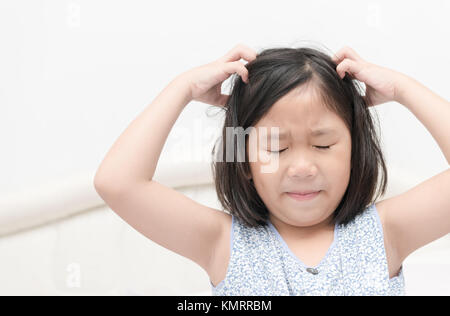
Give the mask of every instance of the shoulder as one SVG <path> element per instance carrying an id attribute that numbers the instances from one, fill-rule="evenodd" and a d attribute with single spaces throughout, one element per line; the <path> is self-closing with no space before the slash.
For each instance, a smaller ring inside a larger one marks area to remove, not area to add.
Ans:
<path id="1" fill-rule="evenodd" d="M 207 271 L 213 284 L 217 284 L 224 280 L 230 267 L 230 264 L 233 265 L 234 260 L 240 260 L 240 264 L 244 260 L 252 260 L 255 256 L 259 257 L 258 252 L 265 247 L 261 245 L 270 245 L 270 239 L 269 226 L 263 226 L 251 227 L 246 225 L 243 220 L 236 216 L 227 214 L 227 218 L 222 228 L 219 240 L 213 253 L 208 271 Z M 238 250 L 233 254 L 233 248 Z"/>
<path id="2" fill-rule="evenodd" d="M 384 243 L 386 254 L 386 258 L 387 260 L 390 277 L 392 277 L 397 274 L 400 269 L 402 264 L 402 260 L 399 255 L 394 245 L 392 234 L 388 228 L 386 221 L 387 217 L 387 208 L 385 204 L 385 200 L 383 201 L 379 201 L 374 204 L 374 208 L 380 221 L 382 228 L 384 239 Z"/>
<path id="3" fill-rule="evenodd" d="M 387 209 L 384 204 L 385 203 L 377 202 L 368 206 L 361 212 L 347 225 L 341 229 L 342 233 L 340 237 L 346 243 L 353 245 L 357 244 L 361 245 L 354 251 L 373 251 L 370 253 L 366 253 L 367 257 L 373 259 L 372 256 L 385 256 L 390 278 L 396 275 L 400 269 L 402 263 L 393 245 L 392 239 L 392 235 L 387 228 L 386 221 L 386 215 Z M 348 251 L 353 251 L 352 249 L 348 248 Z"/>
<path id="4" fill-rule="evenodd" d="M 378 203 L 377 206 L 380 210 L 381 215 L 384 219 L 386 235 L 402 260 L 419 248 L 433 241 L 450 233 L 450 200 L 448 197 L 448 189 L 450 186 L 450 169 L 448 169 L 400 194 L 392 196 Z"/>
<path id="5" fill-rule="evenodd" d="M 383 214 L 379 212 L 375 203 L 373 203 L 361 210 L 351 221 L 344 225 L 340 225 L 340 238 L 344 244 L 349 244 L 354 246 L 358 249 L 367 249 L 369 252 L 369 248 L 373 250 L 378 249 L 382 251 L 377 250 L 377 254 L 383 254 L 382 247 L 386 248 L 385 243 L 386 240 L 383 227 L 384 223 Z"/>
<path id="6" fill-rule="evenodd" d="M 380 227 L 378 216 L 374 204 L 372 204 L 365 207 L 358 212 L 350 221 L 345 224 L 340 225 L 341 229 L 347 232 L 352 238 L 369 237 L 369 233 L 375 237 L 376 229 Z"/>
<path id="7" fill-rule="evenodd" d="M 231 256 L 232 242 L 232 237 L 233 235 L 232 228 L 234 220 L 232 215 L 224 213 L 224 219 L 222 222 L 220 236 L 214 249 L 215 249 L 212 255 L 211 260 L 206 272 L 209 276 L 211 282 L 215 285 L 220 283 L 225 277 L 227 270 L 229 261 Z"/>

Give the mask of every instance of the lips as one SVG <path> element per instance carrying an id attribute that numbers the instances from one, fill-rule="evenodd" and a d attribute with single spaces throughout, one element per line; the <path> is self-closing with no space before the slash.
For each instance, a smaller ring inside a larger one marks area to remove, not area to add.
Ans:
<path id="1" fill-rule="evenodd" d="M 309 190 L 307 191 L 289 191 L 288 193 L 296 194 L 301 195 L 305 195 L 318 192 L 321 190 Z"/>
<path id="2" fill-rule="evenodd" d="M 287 192 L 287 195 L 294 199 L 294 200 L 301 201 L 311 200 L 318 196 L 321 191 L 321 190 L 317 191 L 300 191 L 303 193 Z M 306 194 L 301 194 L 304 193 Z M 297 192 L 299 192 L 298 190 Z"/>

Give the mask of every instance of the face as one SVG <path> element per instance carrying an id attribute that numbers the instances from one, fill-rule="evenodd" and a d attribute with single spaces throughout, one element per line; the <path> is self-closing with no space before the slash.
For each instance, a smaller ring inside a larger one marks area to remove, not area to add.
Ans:
<path id="1" fill-rule="evenodd" d="M 328 109 L 321 102 L 315 91 L 307 87 L 293 90 L 275 103 L 264 117 L 254 125 L 255 134 L 252 133 L 250 137 L 260 137 L 261 131 L 260 127 L 264 128 L 267 134 L 265 147 L 264 142 L 258 141 L 256 146 L 258 153 L 256 161 L 250 161 L 251 176 L 258 193 L 270 212 L 270 220 L 278 228 L 282 227 L 287 230 L 297 227 L 329 227 L 334 224 L 332 220 L 332 214 L 339 204 L 348 186 L 351 166 L 351 135 L 344 122 L 338 115 Z M 270 153 L 271 147 L 276 142 L 271 142 L 271 127 L 279 127 L 279 153 Z M 266 158 L 262 159 L 262 154 L 270 155 L 271 159 L 278 155 L 278 167 L 272 172 L 261 172 L 262 168 L 270 164 Z M 300 200 L 287 192 L 304 192 L 307 191 L 320 191 L 314 198 L 306 200 Z M 332 131 L 321 134 L 312 133 L 319 129 L 328 129 Z"/>

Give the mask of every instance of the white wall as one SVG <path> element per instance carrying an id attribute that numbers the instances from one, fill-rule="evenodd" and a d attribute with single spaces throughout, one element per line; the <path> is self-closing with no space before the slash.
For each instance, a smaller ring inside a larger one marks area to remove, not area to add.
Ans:
<path id="1" fill-rule="evenodd" d="M 395 69 L 415 78 L 446 99 L 450 99 L 447 74 L 450 69 L 450 1 L 335 1 L 327 0 L 305 1 L 152 1 L 20 0 L 2 0 L 0 4 L 0 131 L 1 156 L 0 198 L 19 191 L 30 190 L 49 182 L 95 171 L 114 141 L 127 126 L 156 96 L 172 78 L 184 71 L 222 56 L 237 43 L 243 43 L 257 50 L 274 46 L 297 46 L 303 43 L 322 44 L 333 52 L 345 45 L 351 46 L 364 58 L 371 62 Z M 448 167 L 444 157 L 431 135 L 413 114 L 397 103 L 388 103 L 375 107 L 380 119 L 384 148 L 388 164 L 404 170 L 405 174 L 412 175 L 411 187 Z M 185 150 L 189 151 L 183 157 L 194 159 L 200 150 L 208 151 L 220 125 L 221 117 L 206 117 L 208 105 L 192 102 L 182 113 L 171 132 L 161 157 L 166 162 Z M 186 129 L 191 130 L 188 147 L 183 136 Z"/>
<path id="2" fill-rule="evenodd" d="M 57 178 L 96 169 L 108 149 L 123 130 L 174 76 L 195 66 L 209 62 L 225 53 L 239 41 L 258 50 L 275 45 L 297 45 L 303 40 L 321 44 L 334 51 L 345 45 L 350 45 L 369 61 L 393 68 L 414 77 L 445 98 L 449 99 L 447 73 L 450 67 L 450 39 L 449 1 L 315 1 L 151 1 L 92 1 L 70 0 L 19 1 L 0 1 L 0 106 L 0 142 L 2 146 L 0 193 L 36 185 L 50 178 Z M 377 106 L 382 125 L 387 158 L 390 163 L 401 165 L 407 170 L 414 169 L 424 179 L 446 168 L 445 159 L 431 135 L 411 113 L 396 102 Z M 204 121 L 205 126 L 218 127 L 218 121 L 205 116 L 206 105 L 193 102 L 183 112 L 169 137 L 164 153 L 176 139 L 177 129 L 195 124 L 195 119 Z"/>

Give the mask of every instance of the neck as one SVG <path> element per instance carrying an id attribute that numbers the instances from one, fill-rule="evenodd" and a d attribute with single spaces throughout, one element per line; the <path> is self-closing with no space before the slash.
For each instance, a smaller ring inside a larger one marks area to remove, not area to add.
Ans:
<path id="1" fill-rule="evenodd" d="M 334 230 L 335 223 L 333 218 L 333 214 L 321 221 L 315 224 L 306 226 L 297 226 L 291 222 L 291 223 L 283 220 L 276 217 L 271 213 L 269 217 L 271 222 L 275 227 L 280 234 L 288 238 L 303 239 L 309 238 L 329 232 Z"/>

